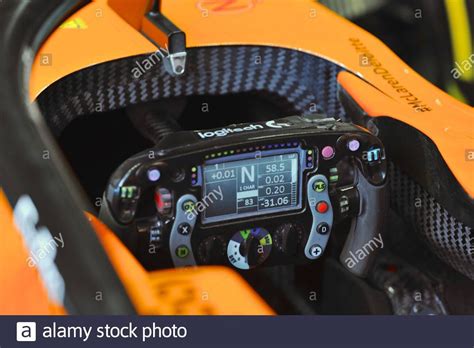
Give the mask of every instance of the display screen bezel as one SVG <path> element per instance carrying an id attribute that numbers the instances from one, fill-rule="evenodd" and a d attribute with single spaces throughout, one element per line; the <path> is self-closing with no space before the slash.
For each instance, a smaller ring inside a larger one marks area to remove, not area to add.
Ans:
<path id="1" fill-rule="evenodd" d="M 206 191 L 206 184 L 204 176 L 205 170 L 205 166 L 224 163 L 235 162 L 252 159 L 257 160 L 268 157 L 285 154 L 297 154 L 297 187 L 297 204 L 292 206 L 271 208 L 261 211 L 242 213 L 223 214 L 218 216 L 206 217 L 206 209 L 200 215 L 202 224 L 204 225 L 229 221 L 232 221 L 254 217 L 257 218 L 264 216 L 292 212 L 299 212 L 302 208 L 302 198 L 303 174 L 306 168 L 304 162 L 305 151 L 299 145 L 298 147 L 281 149 L 249 152 L 205 161 L 201 166 L 200 170 L 202 174 L 202 180 L 201 201 L 208 194 Z"/>

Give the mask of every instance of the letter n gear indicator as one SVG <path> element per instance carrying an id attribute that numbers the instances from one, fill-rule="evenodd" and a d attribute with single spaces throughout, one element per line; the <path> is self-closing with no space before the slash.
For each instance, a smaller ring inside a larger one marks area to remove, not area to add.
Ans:
<path id="1" fill-rule="evenodd" d="M 227 250 L 228 258 L 230 263 L 237 268 L 242 269 L 251 269 L 263 263 L 268 257 L 272 248 L 272 237 L 266 229 L 262 228 L 250 229 L 242 230 L 234 234 L 234 235 L 229 242 Z"/>

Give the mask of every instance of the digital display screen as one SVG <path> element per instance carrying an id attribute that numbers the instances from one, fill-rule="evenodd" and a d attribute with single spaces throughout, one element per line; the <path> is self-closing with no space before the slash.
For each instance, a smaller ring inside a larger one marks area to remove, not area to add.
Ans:
<path id="1" fill-rule="evenodd" d="M 207 203 L 202 218 L 203 223 L 220 221 L 242 217 L 264 214 L 272 212 L 296 209 L 300 207 L 299 196 L 299 153 L 286 153 L 282 154 L 213 164 L 207 164 L 203 166 L 203 202 Z M 217 198 L 214 202 L 211 198 Z"/>

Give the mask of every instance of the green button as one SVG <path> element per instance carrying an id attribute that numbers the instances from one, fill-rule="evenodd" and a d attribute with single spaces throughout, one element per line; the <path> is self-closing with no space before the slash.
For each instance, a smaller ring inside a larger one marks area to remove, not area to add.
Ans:
<path id="1" fill-rule="evenodd" d="M 178 246 L 175 252 L 178 257 L 180 258 L 184 258 L 188 256 L 189 254 L 189 248 L 187 246 L 183 245 L 179 246 Z"/>
<path id="2" fill-rule="evenodd" d="M 136 195 L 137 187 L 135 186 L 123 186 L 125 187 L 121 187 L 121 191 L 120 192 L 121 198 L 132 198 Z"/>
<path id="3" fill-rule="evenodd" d="M 320 193 L 326 190 L 326 185 L 324 181 L 322 180 L 318 180 L 314 183 L 313 188 L 316 192 Z"/>
<path id="4" fill-rule="evenodd" d="M 193 212 L 195 209 L 195 203 L 193 201 L 189 200 L 188 200 L 184 202 L 182 206 L 182 209 L 187 213 Z"/>

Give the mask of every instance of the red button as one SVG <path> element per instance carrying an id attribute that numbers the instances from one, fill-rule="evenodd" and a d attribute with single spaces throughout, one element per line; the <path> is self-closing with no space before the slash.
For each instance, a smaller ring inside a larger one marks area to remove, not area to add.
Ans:
<path id="1" fill-rule="evenodd" d="M 327 212 L 329 207 L 327 203 L 325 201 L 321 201 L 316 204 L 316 209 L 319 213 L 323 214 Z"/>
<path id="2" fill-rule="evenodd" d="M 170 191 L 168 189 L 164 188 L 157 188 L 155 191 L 154 200 L 155 198 L 155 205 L 158 212 L 163 215 L 167 215 L 171 214 L 172 210 L 172 195 Z"/>

